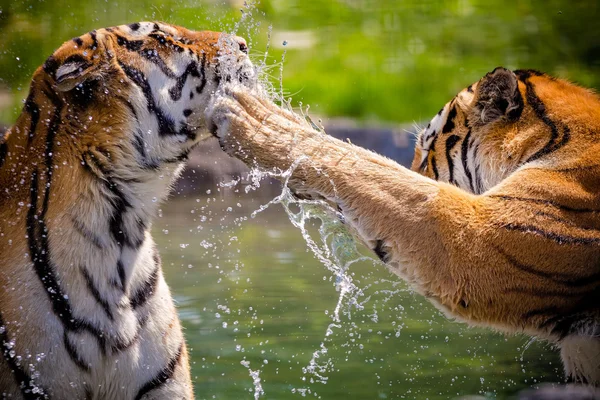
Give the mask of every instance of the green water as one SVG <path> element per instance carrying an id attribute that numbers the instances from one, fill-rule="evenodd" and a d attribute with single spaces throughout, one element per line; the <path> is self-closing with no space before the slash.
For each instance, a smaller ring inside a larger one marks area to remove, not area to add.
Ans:
<path id="1" fill-rule="evenodd" d="M 518 390 L 540 382 L 560 380 L 560 359 L 550 346 L 529 340 L 526 336 L 507 336 L 483 329 L 474 329 L 446 319 L 422 297 L 412 293 L 383 267 L 367 262 L 353 265 L 349 272 L 357 286 L 364 289 L 363 310 L 352 309 L 351 315 L 341 315 L 341 327 L 333 328 L 331 336 L 325 335 L 338 299 L 332 275 L 309 251 L 299 231 L 291 225 L 281 207 L 275 206 L 251 219 L 249 214 L 268 201 L 253 194 L 224 195 L 215 191 L 216 195 L 174 200 L 163 207 L 162 216 L 154 225 L 154 234 L 162 255 L 166 277 L 177 300 L 191 354 L 196 394 L 199 399 L 230 399 L 253 398 L 254 386 L 248 370 L 241 362 L 248 361 L 250 370 L 258 370 L 266 399 L 300 398 L 299 389 L 308 389 L 307 397 L 329 399 L 345 398 L 358 399 L 443 399 L 479 394 L 494 398 L 508 398 Z M 329 359 L 325 384 L 303 370 L 324 341 L 327 352 L 317 360 L 323 364 Z"/>

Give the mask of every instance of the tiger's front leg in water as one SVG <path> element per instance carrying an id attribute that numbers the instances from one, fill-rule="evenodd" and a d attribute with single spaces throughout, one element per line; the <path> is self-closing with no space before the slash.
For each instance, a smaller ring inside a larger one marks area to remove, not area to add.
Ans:
<path id="1" fill-rule="evenodd" d="M 445 105 L 418 137 L 412 169 L 407 169 L 382 156 L 318 132 L 300 118 L 243 88 L 231 87 L 215 99 L 207 111 L 224 150 L 251 165 L 284 170 L 294 166 L 289 185 L 293 190 L 324 198 L 337 204 L 358 236 L 393 271 L 453 318 L 509 332 L 522 332 L 551 341 L 560 347 L 566 375 L 571 381 L 600 386 L 600 164 L 597 160 L 600 142 L 600 99 L 590 91 L 536 71 L 496 69 L 465 89 Z"/>

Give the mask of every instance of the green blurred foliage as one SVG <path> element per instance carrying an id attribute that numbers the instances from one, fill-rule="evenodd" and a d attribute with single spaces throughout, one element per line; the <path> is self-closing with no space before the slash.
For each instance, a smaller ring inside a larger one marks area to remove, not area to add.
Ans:
<path id="1" fill-rule="evenodd" d="M 536 68 L 596 88 L 600 87 L 600 2 L 577 0 L 528 0 L 509 3 L 498 0 L 451 0 L 446 1 L 414 0 L 262 0 L 247 19 L 242 18 L 242 2 L 199 0 L 153 2 L 149 0 L 98 1 L 94 0 L 0 0 L 0 84 L 16 95 L 17 101 L 25 97 L 29 78 L 34 69 L 64 41 L 94 28 L 138 21 L 158 19 L 192 28 L 234 31 L 250 39 L 255 60 L 260 63 L 267 47 L 268 31 L 272 26 L 272 39 L 267 62 L 271 79 L 279 88 L 279 64 L 285 51 L 283 86 L 286 94 L 310 106 L 320 114 L 387 121 L 420 121 L 428 119 L 458 91 L 499 65 L 511 68 Z M 0 120 L 13 121 L 21 105 L 14 105 L 0 112 Z"/>

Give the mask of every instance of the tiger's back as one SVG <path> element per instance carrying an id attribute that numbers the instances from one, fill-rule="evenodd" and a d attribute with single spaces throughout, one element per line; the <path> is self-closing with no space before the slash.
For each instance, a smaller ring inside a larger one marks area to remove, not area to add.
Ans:
<path id="1" fill-rule="evenodd" d="M 165 24 L 145 22 L 94 31 L 65 43 L 35 73 L 22 114 L 0 144 L 0 288 L 0 342 L 4 344 L 0 365 L 0 393 L 17 398 L 31 399 L 52 398 L 110 399 L 193 398 L 188 357 L 180 322 L 161 269 L 160 257 L 150 234 L 151 221 L 179 173 L 191 148 L 208 135 L 202 111 L 223 78 L 251 81 L 253 72 L 243 39 L 213 32 L 196 32 Z"/>

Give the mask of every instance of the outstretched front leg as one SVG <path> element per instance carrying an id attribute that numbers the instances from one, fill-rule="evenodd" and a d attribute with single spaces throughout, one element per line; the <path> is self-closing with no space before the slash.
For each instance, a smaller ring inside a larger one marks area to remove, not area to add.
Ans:
<path id="1" fill-rule="evenodd" d="M 576 236 L 566 234 L 569 228 L 560 214 L 565 211 L 549 200 L 570 179 L 542 169 L 526 169 L 514 173 L 485 195 L 475 195 L 452 185 L 425 177 L 377 154 L 318 132 L 294 115 L 259 97 L 230 88 L 226 95 L 219 97 L 208 112 L 217 127 L 216 133 L 224 149 L 249 164 L 285 170 L 295 165 L 289 185 L 294 190 L 320 196 L 337 204 L 362 241 L 368 246 L 395 272 L 450 315 L 473 323 L 496 327 L 508 331 L 523 331 L 559 341 L 578 332 L 577 321 L 582 321 L 595 310 L 592 300 L 597 294 L 596 286 L 562 271 L 573 270 L 573 265 L 598 265 L 600 260 L 600 234 L 584 229 L 578 231 Z M 588 382 L 600 382 L 597 362 L 590 359 L 591 366 L 581 367 L 575 361 L 567 372 L 577 377 L 583 375 Z M 585 197 L 588 188 L 569 182 L 576 195 L 569 208 Z M 548 230 L 531 228 L 542 225 Z"/>
<path id="2" fill-rule="evenodd" d="M 478 198 L 455 187 L 426 178 L 374 153 L 315 131 L 302 121 L 269 102 L 241 91 L 230 90 L 229 95 L 219 98 L 211 111 L 211 115 L 218 128 L 217 133 L 224 148 L 230 153 L 250 164 L 256 163 L 265 168 L 289 169 L 296 162 L 290 183 L 292 189 L 320 196 L 336 203 L 362 240 L 399 275 L 415 285 L 422 293 L 438 302 L 454 314 L 470 318 L 482 319 L 489 315 L 488 300 L 495 290 L 472 290 L 491 279 L 483 277 L 493 272 L 493 267 L 484 271 L 480 266 L 483 260 L 475 259 L 466 264 L 464 257 L 481 252 L 467 251 L 477 244 L 488 248 L 486 241 L 480 239 L 482 229 L 476 216 L 482 205 Z"/>

